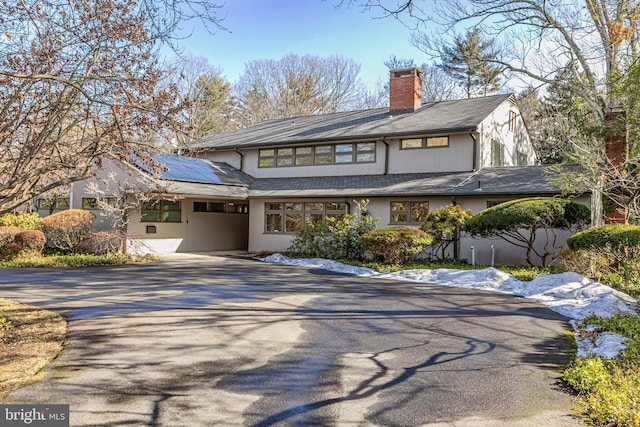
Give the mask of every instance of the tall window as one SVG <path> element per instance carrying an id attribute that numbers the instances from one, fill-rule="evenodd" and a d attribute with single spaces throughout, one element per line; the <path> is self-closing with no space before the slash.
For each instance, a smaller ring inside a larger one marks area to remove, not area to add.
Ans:
<path id="1" fill-rule="evenodd" d="M 141 222 L 172 222 L 176 223 L 181 222 L 181 201 L 162 200 L 158 200 L 147 204 L 142 207 L 141 218 Z"/>
<path id="2" fill-rule="evenodd" d="M 492 140 L 491 151 L 491 166 L 496 167 L 504 165 L 504 154 L 505 148 L 503 144 L 496 140 Z"/>
<path id="3" fill-rule="evenodd" d="M 265 204 L 265 232 L 272 233 L 294 233 L 302 228 L 305 222 L 312 221 L 317 221 L 324 222 L 328 219 L 341 219 L 347 212 L 347 204 L 344 202 L 271 202 Z"/>
<path id="4" fill-rule="evenodd" d="M 516 127 L 516 116 L 517 118 L 516 112 L 512 111 L 509 111 L 509 122 L 508 127 L 509 131 L 515 131 Z"/>
<path id="5" fill-rule="evenodd" d="M 391 215 L 391 224 L 418 225 L 422 223 L 429 211 L 429 203 L 425 201 L 396 201 L 390 203 Z"/>
<path id="6" fill-rule="evenodd" d="M 528 165 L 528 157 L 526 154 L 519 151 L 517 153 L 517 165 L 520 166 L 524 166 Z"/>

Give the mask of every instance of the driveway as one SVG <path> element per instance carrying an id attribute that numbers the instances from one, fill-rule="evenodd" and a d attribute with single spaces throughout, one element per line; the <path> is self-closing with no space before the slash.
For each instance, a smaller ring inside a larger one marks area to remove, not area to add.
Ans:
<path id="1" fill-rule="evenodd" d="M 93 268 L 0 271 L 0 296 L 58 311 L 68 318 L 70 334 L 67 350 L 47 369 L 42 379 L 8 394 L 4 403 L 69 403 L 72 426 L 411 426 L 493 426 L 582 425 L 570 415 L 576 408 L 558 380 L 559 365 L 567 362 L 571 347 L 565 337 L 569 326 L 566 319 L 530 301 L 506 295 L 470 290 L 363 278 L 310 269 L 269 264 L 242 257 L 189 256 L 151 264 Z"/>

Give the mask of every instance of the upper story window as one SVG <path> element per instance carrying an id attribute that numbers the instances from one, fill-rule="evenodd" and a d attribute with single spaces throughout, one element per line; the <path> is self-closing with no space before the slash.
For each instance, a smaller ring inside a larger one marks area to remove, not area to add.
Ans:
<path id="1" fill-rule="evenodd" d="M 496 140 L 492 140 L 491 149 L 491 166 L 493 167 L 504 166 L 504 154 L 505 148 L 503 144 Z"/>
<path id="2" fill-rule="evenodd" d="M 515 111 L 509 111 L 509 118 L 508 127 L 509 131 L 515 131 L 516 127 L 516 119 L 517 115 Z"/>
<path id="3" fill-rule="evenodd" d="M 517 166 L 524 166 L 528 165 L 528 157 L 526 154 L 519 151 L 517 153 Z"/>
<path id="4" fill-rule="evenodd" d="M 161 200 L 157 200 L 144 205 L 141 212 L 141 222 L 173 222 L 177 223 L 181 222 L 181 201 Z"/>
<path id="5" fill-rule="evenodd" d="M 429 211 L 429 203 L 426 201 L 395 201 L 390 204 L 391 215 L 390 220 L 391 224 L 420 225 L 428 213 Z"/>
<path id="6" fill-rule="evenodd" d="M 55 200 L 41 199 L 38 200 L 38 209 L 51 209 L 53 205 L 53 210 L 64 210 L 70 208 L 70 198 L 56 198 Z"/>
<path id="7" fill-rule="evenodd" d="M 437 137 L 415 138 L 409 138 L 401 140 L 401 149 L 417 149 L 426 148 L 445 147 L 449 146 L 449 136 L 439 136 Z"/>
<path id="8" fill-rule="evenodd" d="M 376 146 L 375 142 L 363 142 L 361 143 L 352 143 L 332 144 L 312 146 L 305 146 L 286 148 L 264 149 L 259 150 L 259 159 L 258 164 L 260 168 L 301 166 L 324 165 L 360 163 L 371 163 L 375 162 L 375 154 Z"/>

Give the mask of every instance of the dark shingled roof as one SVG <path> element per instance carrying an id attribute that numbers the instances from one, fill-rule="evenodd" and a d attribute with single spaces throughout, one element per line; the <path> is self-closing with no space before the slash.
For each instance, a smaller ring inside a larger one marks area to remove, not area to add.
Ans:
<path id="1" fill-rule="evenodd" d="M 559 193 L 559 188 L 552 182 L 558 175 L 551 166 L 525 166 L 515 167 L 484 168 L 476 172 L 395 174 L 387 175 L 371 175 L 289 178 L 277 178 L 257 179 L 251 187 L 248 195 L 252 198 L 293 197 L 329 197 L 333 196 L 348 197 L 402 196 L 501 195 L 550 195 Z"/>
<path id="2" fill-rule="evenodd" d="M 476 98 L 435 102 L 425 104 L 415 112 L 392 116 L 387 108 L 280 119 L 265 121 L 238 131 L 209 135 L 191 145 L 192 149 L 228 149 L 276 145 L 352 139 L 367 139 L 417 134 L 434 134 L 438 133 L 472 131 L 492 112 L 501 104 L 509 99 L 512 95 L 505 94 Z"/>

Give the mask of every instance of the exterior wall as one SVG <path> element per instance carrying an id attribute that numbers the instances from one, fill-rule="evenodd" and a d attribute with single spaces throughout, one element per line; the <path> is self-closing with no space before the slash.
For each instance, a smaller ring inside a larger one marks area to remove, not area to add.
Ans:
<path id="1" fill-rule="evenodd" d="M 517 159 L 518 151 L 527 155 L 527 165 L 531 165 L 535 164 L 535 153 L 529 138 L 527 130 L 521 115 L 517 107 L 509 102 L 505 102 L 488 116 L 481 124 L 479 128 L 479 146 L 477 163 L 479 168 L 491 166 L 491 150 L 492 140 L 498 140 L 505 146 L 504 159 L 504 166 L 513 166 L 517 165 Z M 516 112 L 516 117 L 515 130 L 509 130 L 509 111 Z"/>
<path id="2" fill-rule="evenodd" d="M 460 243 L 459 258 L 471 262 L 471 247 L 474 247 L 476 264 L 490 265 L 492 256 L 492 245 L 495 265 L 520 265 L 525 263 L 526 249 L 516 247 L 500 239 L 475 239 L 467 236 L 462 238 Z M 257 200 L 250 201 L 250 209 L 252 213 L 249 226 L 249 252 L 271 252 L 286 251 L 294 236 L 293 234 L 279 233 L 265 233 L 264 229 L 265 215 L 264 207 L 266 202 L 299 201 L 312 201 L 291 199 Z M 370 215 L 380 219 L 377 225 L 378 229 L 397 225 L 391 223 L 391 217 L 390 202 L 395 201 L 428 201 L 430 212 L 451 203 L 451 197 L 416 197 L 376 198 L 370 199 L 367 209 Z M 514 197 L 470 197 L 458 196 L 455 201 L 465 210 L 470 209 L 475 214 L 487 208 L 487 201 L 498 202 L 512 200 Z M 590 206 L 590 196 L 583 196 L 575 201 Z M 558 242 L 564 244 L 568 236 L 567 232 L 560 232 Z M 313 201 L 344 201 L 344 199 L 313 199 Z"/>
<path id="3" fill-rule="evenodd" d="M 157 253 L 187 252 L 247 249 L 249 214 L 238 213 L 193 212 L 193 202 L 207 199 L 193 199 L 189 198 L 181 200 L 181 223 L 153 222 L 142 222 L 139 215 L 132 217 L 127 229 L 129 252 L 138 254 Z M 155 226 L 155 233 L 147 233 L 147 226 Z"/>
<path id="4" fill-rule="evenodd" d="M 448 172 L 473 171 L 473 141 L 470 135 L 468 134 L 453 134 L 449 135 L 449 147 L 440 147 L 409 149 L 401 149 L 401 139 L 388 140 L 390 154 L 388 174 L 411 173 Z M 448 136 L 440 134 L 428 136 Z"/>
<path id="5" fill-rule="evenodd" d="M 220 151 L 211 151 L 198 153 L 194 156 L 212 161 L 220 162 L 224 162 L 235 168 L 240 170 L 241 166 L 244 167 L 241 163 L 244 163 L 246 166 L 246 158 L 244 161 L 242 155 L 235 151 L 231 150 L 224 150 Z"/>

